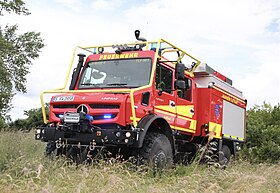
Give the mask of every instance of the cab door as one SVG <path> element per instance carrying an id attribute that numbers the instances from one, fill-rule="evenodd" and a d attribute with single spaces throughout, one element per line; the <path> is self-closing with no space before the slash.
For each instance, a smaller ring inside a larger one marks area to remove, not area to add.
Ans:
<path id="1" fill-rule="evenodd" d="M 195 113 L 194 99 L 193 86 L 193 82 L 191 78 L 186 76 L 185 76 L 184 80 L 186 85 L 184 89 L 180 89 L 176 90 L 176 114 L 175 125 L 175 129 L 187 132 L 194 133 L 195 133 L 196 126 Z"/>
<path id="2" fill-rule="evenodd" d="M 158 63 L 156 69 L 156 73 L 155 88 L 156 86 L 155 93 L 155 104 L 154 109 L 156 114 L 166 119 L 172 128 L 174 126 L 176 117 L 176 93 L 174 90 L 174 69 L 172 69 L 168 66 L 163 64 L 164 63 Z"/>

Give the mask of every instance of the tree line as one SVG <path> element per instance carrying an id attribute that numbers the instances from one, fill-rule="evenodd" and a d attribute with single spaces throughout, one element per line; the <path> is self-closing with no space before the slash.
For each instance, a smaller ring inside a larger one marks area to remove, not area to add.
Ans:
<path id="1" fill-rule="evenodd" d="M 248 160 L 252 162 L 263 162 L 276 163 L 280 163 L 280 104 L 272 106 L 268 103 L 264 103 L 261 105 L 256 105 L 252 108 L 247 111 L 246 122 L 246 134 L 247 142 L 243 148 L 241 156 Z"/>
<path id="2" fill-rule="evenodd" d="M 0 28 L 0 94 L 0 120 L 2 123 L 6 120 L 9 120 L 9 116 L 7 113 L 11 110 L 12 106 L 11 102 L 16 92 L 26 93 L 26 76 L 29 72 L 29 69 L 32 64 L 33 60 L 39 57 L 39 52 L 44 46 L 43 40 L 40 33 L 32 31 L 29 31 L 22 34 L 18 34 L 18 24 L 10 25 L 7 24 L 3 26 L 1 23 Z M 24 16 L 28 16 L 30 14 L 29 10 L 25 7 L 25 3 L 21 0 L 0 0 L 0 19 L 6 14 L 15 14 Z"/>

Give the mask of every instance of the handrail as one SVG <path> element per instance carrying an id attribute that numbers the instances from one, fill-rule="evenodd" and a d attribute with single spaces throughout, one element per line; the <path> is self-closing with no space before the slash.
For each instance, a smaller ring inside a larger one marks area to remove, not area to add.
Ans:
<path id="1" fill-rule="evenodd" d="M 46 119 L 46 114 L 44 102 L 44 94 L 49 93 L 47 94 L 62 93 L 94 93 L 98 92 L 109 93 L 117 93 L 115 92 L 129 93 L 131 102 L 132 118 L 132 123 L 135 128 L 137 125 L 136 118 L 136 114 L 134 104 L 134 92 L 137 91 L 147 88 L 152 86 L 155 74 L 157 60 L 161 58 L 165 51 L 166 52 L 173 52 L 171 51 L 167 51 L 170 49 L 174 51 L 180 51 L 177 61 L 179 62 L 180 60 L 186 56 L 196 61 L 196 63 L 190 72 L 187 71 L 188 74 L 193 74 L 193 73 L 200 63 L 200 61 L 187 53 L 181 49 L 177 47 L 163 39 L 159 39 L 158 41 L 137 42 L 125 44 L 129 46 L 136 45 L 140 45 L 147 44 L 143 47 L 147 50 L 151 49 L 149 47 L 156 43 L 155 53 L 155 57 L 153 62 L 150 81 L 148 85 L 137 88 L 131 89 L 113 89 L 107 90 L 109 89 L 87 90 L 67 90 L 65 89 L 69 80 L 70 73 L 73 66 L 74 59 L 78 48 L 88 52 L 92 53 L 92 49 L 96 49 L 97 51 L 99 47 L 108 48 L 112 48 L 113 45 L 94 46 L 82 47 L 78 47 L 80 46 L 75 47 L 71 60 L 70 64 L 67 71 L 66 76 L 63 87 L 51 90 L 46 90 L 41 92 L 40 95 L 41 104 L 44 123 L 47 124 L 48 122 L 47 117 Z M 159 52 L 161 48 L 163 51 L 162 55 L 160 57 Z M 168 45 L 168 47 L 161 47 L 163 43 Z"/>

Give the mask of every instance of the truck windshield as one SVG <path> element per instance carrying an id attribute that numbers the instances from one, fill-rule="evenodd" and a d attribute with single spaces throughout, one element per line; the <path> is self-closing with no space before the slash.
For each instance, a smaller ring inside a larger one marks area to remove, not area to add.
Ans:
<path id="1" fill-rule="evenodd" d="M 112 60 L 92 61 L 87 64 L 86 68 L 83 72 L 79 84 L 79 88 L 95 88 L 118 87 L 125 87 L 130 88 L 143 86 L 149 84 L 151 72 L 151 58 L 139 58 L 137 59 L 124 59 Z"/>

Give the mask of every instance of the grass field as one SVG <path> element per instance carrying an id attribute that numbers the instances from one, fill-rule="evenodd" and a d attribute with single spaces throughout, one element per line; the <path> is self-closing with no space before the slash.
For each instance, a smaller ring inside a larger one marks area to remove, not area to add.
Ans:
<path id="1" fill-rule="evenodd" d="M 47 160 L 43 155 L 45 144 L 39 141 L 34 141 L 34 132 L 27 133 L 15 132 L 0 132 L 0 192 L 102 192 L 196 192 L 273 192 L 280 192 L 280 165 L 274 165 L 258 164 L 252 165 L 247 162 L 238 161 L 231 163 L 226 170 L 209 167 L 201 165 L 179 166 L 154 177 L 148 170 L 141 168 L 137 168 L 127 163 L 120 163 L 113 160 L 90 165 L 81 165 L 77 166 L 62 158 L 54 160 Z"/>

